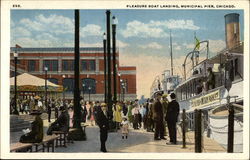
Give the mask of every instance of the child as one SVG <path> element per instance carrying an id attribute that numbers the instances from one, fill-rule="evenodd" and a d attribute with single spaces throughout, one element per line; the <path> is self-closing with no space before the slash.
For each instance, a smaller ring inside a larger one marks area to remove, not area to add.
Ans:
<path id="1" fill-rule="evenodd" d="M 123 119 L 121 123 L 122 128 L 121 126 L 122 139 L 124 139 L 124 135 L 125 136 L 127 140 L 129 129 L 128 131 L 129 123 L 127 120 L 127 117 L 123 117 Z"/>

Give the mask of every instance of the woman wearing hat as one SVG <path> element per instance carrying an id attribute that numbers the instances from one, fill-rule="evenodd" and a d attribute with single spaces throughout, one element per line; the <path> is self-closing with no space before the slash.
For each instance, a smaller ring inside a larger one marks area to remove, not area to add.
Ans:
<path id="1" fill-rule="evenodd" d="M 21 136 L 19 142 L 24 143 L 38 143 L 42 142 L 43 138 L 43 121 L 40 116 L 42 113 L 41 111 L 37 110 L 33 110 L 30 114 L 30 115 L 34 115 L 35 116 L 35 120 L 31 123 L 31 132 L 28 133 Z"/>

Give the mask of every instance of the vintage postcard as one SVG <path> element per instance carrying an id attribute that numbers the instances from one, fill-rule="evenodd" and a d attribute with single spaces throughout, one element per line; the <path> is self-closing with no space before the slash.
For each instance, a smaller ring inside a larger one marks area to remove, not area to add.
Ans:
<path id="1" fill-rule="evenodd" d="M 43 1 L 7 0 L 1 2 L 1 159 L 38 159 L 42 158 L 71 159 L 195 159 L 249 159 L 249 16 L 249 1 L 131 1 L 127 0 L 119 1 Z"/>

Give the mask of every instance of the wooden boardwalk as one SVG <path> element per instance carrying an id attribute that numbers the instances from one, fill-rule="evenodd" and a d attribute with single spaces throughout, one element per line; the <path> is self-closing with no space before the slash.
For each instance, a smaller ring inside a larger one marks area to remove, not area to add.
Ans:
<path id="1" fill-rule="evenodd" d="M 193 131 L 189 131 L 186 135 L 186 148 L 182 148 L 182 136 L 180 132 L 179 131 L 179 135 L 177 132 L 177 137 L 178 141 L 177 145 L 173 145 L 167 144 L 165 143 L 170 141 L 168 140 L 152 141 L 145 143 L 137 145 L 131 146 L 124 148 L 111 151 L 112 152 L 131 153 L 145 152 L 164 153 L 173 153 L 186 152 L 195 153 L 195 148 L 194 133 Z M 224 148 L 219 144 L 215 141 L 205 136 L 203 141 L 204 143 L 204 147 L 202 152 L 207 153 L 215 153 L 219 152 L 222 153 L 226 153 L 226 149 Z M 167 139 L 169 138 L 166 135 Z"/>

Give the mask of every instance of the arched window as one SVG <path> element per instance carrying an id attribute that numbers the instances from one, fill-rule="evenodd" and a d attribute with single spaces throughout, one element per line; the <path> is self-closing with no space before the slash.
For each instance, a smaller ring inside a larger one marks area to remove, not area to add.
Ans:
<path id="1" fill-rule="evenodd" d="M 82 79 L 82 86 L 84 93 L 86 93 L 95 94 L 96 92 L 96 80 L 91 78 L 84 78 L 86 79 Z"/>
<path id="2" fill-rule="evenodd" d="M 74 90 L 74 79 L 72 78 L 66 78 L 64 79 L 63 80 L 63 87 L 66 88 L 66 92 L 73 92 Z"/>
<path id="3" fill-rule="evenodd" d="M 58 79 L 54 78 L 48 78 L 48 82 L 49 81 L 55 84 L 58 84 Z"/>

